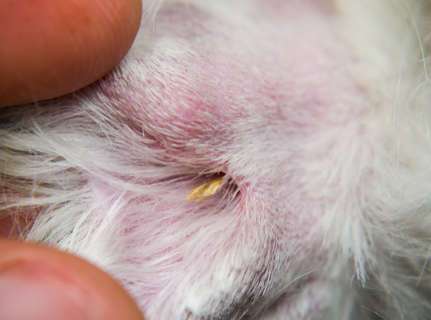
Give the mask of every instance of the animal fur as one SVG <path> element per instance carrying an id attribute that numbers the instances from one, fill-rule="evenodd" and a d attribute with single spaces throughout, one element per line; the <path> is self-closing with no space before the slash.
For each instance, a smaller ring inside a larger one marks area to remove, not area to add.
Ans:
<path id="1" fill-rule="evenodd" d="M 35 222 L 20 235 L 27 240 L 46 243 L 87 258 L 117 278 L 135 298 L 148 319 L 259 319 L 263 320 L 350 319 L 431 319 L 431 277 L 429 264 L 431 245 L 431 89 L 427 55 L 431 41 L 430 2 L 425 0 L 320 0 L 246 0 L 232 1 L 144 1 L 145 20 L 131 52 L 112 73 L 90 87 L 70 95 L 42 103 L 0 110 L 0 169 L 3 194 L 1 213 L 20 219 L 25 215 Z M 223 175 L 221 191 L 198 202 L 186 200 L 188 191 Z"/>

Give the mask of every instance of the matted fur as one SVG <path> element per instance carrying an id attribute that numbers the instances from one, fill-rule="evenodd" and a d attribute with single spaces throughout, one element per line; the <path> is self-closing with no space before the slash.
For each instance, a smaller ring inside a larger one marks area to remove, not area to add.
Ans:
<path id="1" fill-rule="evenodd" d="M 296 36 L 287 29 L 279 32 L 263 19 L 249 19 L 260 0 L 223 1 L 144 1 L 144 10 L 152 17 L 151 26 L 144 24 L 131 52 L 116 70 L 92 86 L 75 94 L 39 104 L 2 109 L 0 116 L 0 168 L 3 199 L 1 203 L 2 215 L 26 215 L 35 221 L 29 230 L 21 230 L 21 236 L 29 241 L 43 242 L 85 257 L 113 275 L 124 284 L 150 319 L 337 319 L 431 319 L 431 281 L 429 264 L 431 245 L 431 94 L 427 57 L 430 43 L 431 19 L 429 1 L 412 0 L 263 1 L 264 5 L 310 9 L 329 12 L 338 40 L 327 49 L 332 60 L 313 65 L 325 41 L 309 43 L 296 49 L 312 52 L 303 70 L 289 67 L 295 79 L 274 76 L 284 68 L 265 58 L 284 36 Z M 219 193 L 198 203 L 187 201 L 187 191 L 224 173 L 225 184 Z M 299 83 L 315 90 L 323 109 L 291 108 L 305 101 Z M 316 68 L 326 71 L 337 68 L 334 76 L 301 79 Z M 317 31 L 332 37 L 332 27 L 326 32 L 323 26 Z M 287 79 L 289 86 L 278 88 L 279 80 Z M 264 52 L 249 59 L 248 52 Z M 283 52 L 269 56 L 277 60 Z M 303 37 L 308 40 L 317 29 Z M 230 37 L 235 40 L 220 47 Z"/>

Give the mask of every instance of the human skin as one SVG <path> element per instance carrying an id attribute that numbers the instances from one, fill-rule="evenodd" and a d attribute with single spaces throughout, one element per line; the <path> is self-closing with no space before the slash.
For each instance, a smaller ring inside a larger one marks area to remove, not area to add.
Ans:
<path id="1" fill-rule="evenodd" d="M 0 32 L 0 106 L 20 104 L 59 96 L 80 89 L 101 77 L 114 67 L 126 53 L 132 43 L 140 22 L 141 0 L 113 0 L 101 1 L 69 0 L 65 1 L 33 0 L 16 1 L 12 0 L 3 0 L 0 5 L 0 29 L 7 32 Z"/>
<path id="2" fill-rule="evenodd" d="M 141 12 L 141 0 L 84 1 L 76 0 L 54 2 L 45 0 L 31 1 L 21 1 L 5 0 L 0 3 L 0 30 L 7 30 L 0 35 L 0 106 L 16 105 L 56 97 L 79 89 L 98 79 L 111 70 L 123 57 L 131 45 L 139 27 Z M 43 246 L 6 239 L 18 237 L 17 224 L 6 218 L 0 220 L 0 308 L 4 319 L 143 319 L 135 303 L 121 286 L 109 275 L 82 259 L 47 246 Z M 28 221 L 22 221 L 19 226 L 24 227 Z"/>
<path id="3" fill-rule="evenodd" d="M 1 240 L 0 245 L 0 290 L 1 294 L 0 305 L 2 312 L 2 319 L 38 319 L 64 319 L 68 320 L 125 319 L 135 320 L 143 319 L 138 309 L 133 301 L 116 281 L 108 275 L 89 263 L 75 256 L 50 248 L 34 244 L 8 240 Z M 21 306 L 25 304 L 25 309 Z"/>

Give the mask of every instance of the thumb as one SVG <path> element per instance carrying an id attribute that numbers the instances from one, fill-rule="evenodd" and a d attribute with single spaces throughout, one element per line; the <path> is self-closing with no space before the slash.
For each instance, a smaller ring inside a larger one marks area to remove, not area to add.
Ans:
<path id="1" fill-rule="evenodd" d="M 59 319 L 70 320 L 115 320 L 119 319 L 136 320 L 143 320 L 141 313 L 132 299 L 120 285 L 108 275 L 94 266 L 78 257 L 45 246 L 9 240 L 0 240 L 0 301 L 1 319 L 6 320 L 55 320 Z"/>
<path id="2" fill-rule="evenodd" d="M 140 25 L 141 7 L 141 0 L 106 0 L 102 1 L 70 0 L 55 1 L 47 0 L 0 0 L 0 106 L 19 104 L 56 97 L 81 88 L 97 80 L 118 64 L 131 45 Z"/>

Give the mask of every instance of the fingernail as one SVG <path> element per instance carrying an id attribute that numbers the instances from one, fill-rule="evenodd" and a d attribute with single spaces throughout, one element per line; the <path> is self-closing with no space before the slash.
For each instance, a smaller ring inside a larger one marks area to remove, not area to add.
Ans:
<path id="1" fill-rule="evenodd" d="M 0 312 L 2 320 L 55 320 L 59 319 L 68 320 L 75 320 L 79 319 L 86 320 L 103 319 L 103 315 L 99 313 L 92 302 L 94 299 L 89 292 L 78 287 L 69 279 L 60 273 L 38 263 L 24 262 L 18 262 L 16 263 L 10 263 L 6 266 L 0 266 Z"/>

